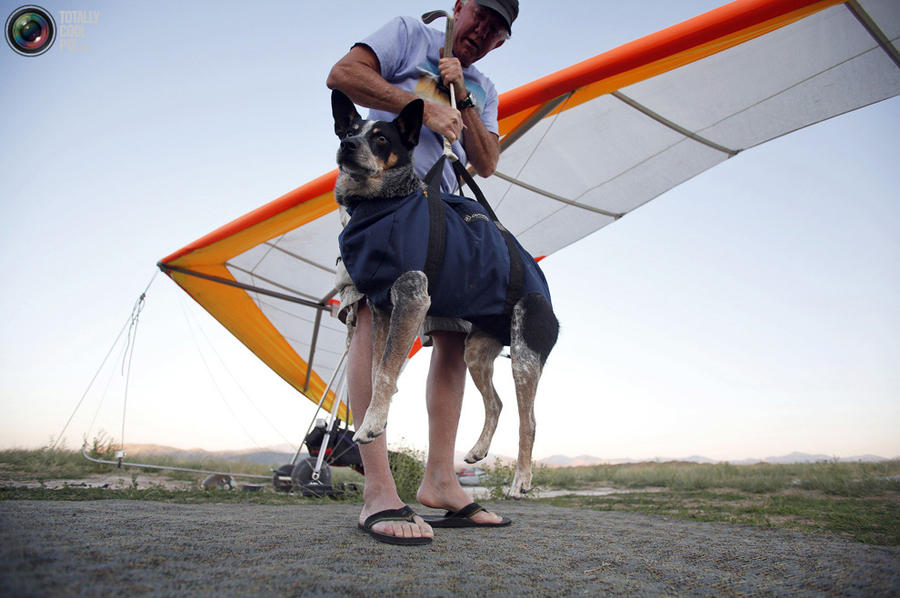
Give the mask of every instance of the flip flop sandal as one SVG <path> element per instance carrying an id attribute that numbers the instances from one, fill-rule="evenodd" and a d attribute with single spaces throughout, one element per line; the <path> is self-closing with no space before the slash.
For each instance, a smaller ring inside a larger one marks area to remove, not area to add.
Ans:
<path id="1" fill-rule="evenodd" d="M 481 523 L 473 520 L 471 517 L 481 511 L 487 511 L 479 504 L 474 502 L 454 512 L 448 511 L 443 516 L 429 515 L 425 515 L 421 517 L 433 528 L 454 528 L 477 527 L 502 527 L 510 525 L 512 521 L 504 516 L 499 523 Z"/>
<path id="2" fill-rule="evenodd" d="M 375 531 L 371 528 L 377 523 L 385 521 L 399 521 L 414 522 L 415 513 L 408 505 L 402 508 L 398 509 L 390 509 L 378 512 L 368 517 L 363 524 L 358 524 L 358 528 L 371 536 L 376 540 L 385 543 L 397 545 L 422 545 L 432 543 L 432 537 L 400 537 Z"/>

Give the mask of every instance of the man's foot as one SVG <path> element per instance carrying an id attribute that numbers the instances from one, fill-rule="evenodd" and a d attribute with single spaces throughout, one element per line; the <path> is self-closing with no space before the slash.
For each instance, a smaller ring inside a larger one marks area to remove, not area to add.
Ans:
<path id="1" fill-rule="evenodd" d="M 454 512 L 448 511 L 443 515 L 424 515 L 422 518 L 434 528 L 460 528 L 483 527 L 502 527 L 510 525 L 512 521 L 505 517 L 498 523 L 484 523 L 475 521 L 474 517 L 479 513 L 485 512 L 484 507 L 475 502 L 473 502 L 459 510 Z"/>
<path id="2" fill-rule="evenodd" d="M 416 515 L 409 506 L 404 505 L 402 509 L 391 509 L 382 511 L 369 516 L 364 523 L 358 524 L 359 529 L 367 533 L 375 539 L 380 542 L 397 545 L 422 545 L 432 543 L 432 538 L 427 536 L 418 536 L 406 537 L 389 533 L 383 533 L 374 529 L 375 524 L 387 522 L 408 523 L 415 525 L 417 530 L 419 524 L 415 523 Z"/>
<path id="3" fill-rule="evenodd" d="M 450 512 L 456 512 L 471 504 L 472 499 L 459 484 L 454 475 L 453 480 L 442 483 L 430 483 L 424 480 L 417 492 L 417 499 L 421 504 L 431 508 L 440 509 Z M 488 526 L 493 525 L 502 525 L 508 520 L 494 513 L 482 509 L 472 514 L 468 518 L 474 523 Z"/>
<path id="4" fill-rule="evenodd" d="M 378 536 L 389 536 L 399 539 L 425 538 L 430 539 L 434 536 L 433 529 L 422 518 L 413 513 L 412 522 L 404 511 L 401 515 L 400 510 L 409 508 L 398 497 L 394 500 L 372 500 L 364 505 L 359 518 L 359 527 L 370 533 L 378 541 L 391 542 Z M 377 516 L 374 523 L 368 520 L 372 515 Z"/>

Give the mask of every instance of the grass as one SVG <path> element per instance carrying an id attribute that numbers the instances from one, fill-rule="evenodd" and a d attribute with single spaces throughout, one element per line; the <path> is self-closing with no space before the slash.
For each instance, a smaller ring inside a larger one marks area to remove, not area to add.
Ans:
<path id="1" fill-rule="evenodd" d="M 682 518 L 687 520 L 725 522 L 833 534 L 864 543 L 900 546 L 900 460 L 873 463 L 820 462 L 811 464 L 734 466 L 729 464 L 649 463 L 558 468 L 535 467 L 534 485 L 540 488 L 577 490 L 607 486 L 623 491 L 609 496 L 565 496 L 536 499 L 552 505 L 608 511 L 629 511 Z M 202 480 L 203 474 L 133 468 L 118 470 L 113 466 L 90 463 L 74 450 L 0 450 L 0 500 L 73 500 L 132 499 L 190 503 L 298 504 L 322 499 L 304 498 L 297 493 L 276 493 L 268 483 L 262 492 L 204 491 L 195 486 L 189 490 L 170 490 L 157 483 L 137 485 L 137 473 L 145 473 L 153 479 Z M 406 448 L 391 453 L 391 464 L 401 498 L 412 503 L 424 471 L 421 454 Z M 131 477 L 132 486 L 121 489 L 66 487 L 59 489 L 12 487 L 15 482 L 77 479 L 93 474 L 118 472 Z M 147 458 L 147 462 L 199 469 L 270 475 L 270 467 L 223 461 L 188 461 L 161 457 Z M 503 499 L 513 476 L 513 466 L 497 463 L 485 466 L 489 477 L 487 485 L 492 499 Z M 352 482 L 362 485 L 363 478 L 348 468 L 332 468 L 333 483 Z M 112 459 L 112 446 L 96 441 L 89 452 Z M 359 500 L 359 494 L 345 496 L 345 500 Z"/>
<path id="2" fill-rule="evenodd" d="M 389 451 L 389 461 L 399 497 L 406 503 L 417 502 L 416 493 L 423 479 L 425 468 L 422 453 L 409 448 L 402 448 L 396 451 Z"/>
<path id="3" fill-rule="evenodd" d="M 726 522 L 834 534 L 861 542 L 900 546 L 900 460 L 875 463 L 842 463 L 834 461 L 805 464 L 776 465 L 763 463 L 746 466 L 676 462 L 586 466 L 563 468 L 536 467 L 532 484 L 537 488 L 578 490 L 603 486 L 624 491 L 607 496 L 570 495 L 536 500 L 559 506 L 648 513 L 701 521 Z M 514 467 L 498 463 L 487 467 L 491 498 L 502 499 L 514 473 Z"/>
<path id="4" fill-rule="evenodd" d="M 536 467 L 533 485 L 542 487 L 577 489 L 602 484 L 616 488 L 631 489 L 662 487 L 679 491 L 690 491 L 727 488 L 756 494 L 769 493 L 795 488 L 816 491 L 838 496 L 867 496 L 875 493 L 900 490 L 900 460 L 875 463 L 842 463 L 834 461 L 803 464 L 776 465 L 764 463 L 754 465 L 702 464 L 680 462 L 603 465 L 563 468 Z"/>
<path id="5" fill-rule="evenodd" d="M 589 508 L 602 511 L 625 511 L 645 513 L 698 521 L 723 522 L 789 529 L 808 532 L 833 534 L 863 543 L 900 546 L 900 497 L 896 494 L 847 498 L 796 490 L 770 494 L 728 491 L 692 490 L 598 496 L 581 496 L 571 495 L 537 500 L 548 504 L 573 508 Z"/>

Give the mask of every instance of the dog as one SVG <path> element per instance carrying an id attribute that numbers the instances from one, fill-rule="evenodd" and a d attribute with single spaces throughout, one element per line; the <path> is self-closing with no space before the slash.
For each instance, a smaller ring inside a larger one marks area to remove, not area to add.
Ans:
<path id="1" fill-rule="evenodd" d="M 485 458 L 497 425 L 502 404 L 492 382 L 494 361 L 505 345 L 509 345 L 520 420 L 517 466 L 510 494 L 519 499 L 531 489 L 533 444 L 535 432 L 534 399 L 545 362 L 557 339 L 559 324 L 550 304 L 548 291 L 545 296 L 535 293 L 512 298 L 503 314 L 468 314 L 465 318 L 473 323 L 473 330 L 466 338 L 464 356 L 470 375 L 482 395 L 485 408 L 485 421 L 480 437 L 464 459 L 471 464 Z M 339 90 L 332 93 L 332 108 L 336 133 L 341 141 L 337 156 L 339 172 L 335 187 L 335 196 L 342 212 L 342 248 L 355 209 L 420 193 L 425 186 L 413 169 L 413 151 L 418 142 L 423 118 L 424 103 L 420 98 L 410 102 L 393 121 L 366 121 L 359 116 L 352 101 Z M 429 279 L 422 268 L 399 272 L 395 279 L 389 280 L 380 305 L 374 304 L 371 293 L 366 293 L 372 314 L 373 346 L 372 399 L 365 418 L 355 433 L 354 440 L 361 443 L 370 442 L 385 430 L 391 397 L 397 391 L 396 382 L 426 314 L 444 296 L 437 292 L 429 295 Z M 474 205 L 464 222 L 488 220 L 474 201 L 459 201 Z M 533 259 L 525 253 L 526 270 L 533 267 L 544 281 Z M 508 259 L 513 260 L 508 240 L 503 252 L 510 251 Z M 499 226 L 487 221 L 495 234 Z M 348 320 L 348 341 L 353 328 Z M 470 271 L 479 269 L 469 264 Z"/>

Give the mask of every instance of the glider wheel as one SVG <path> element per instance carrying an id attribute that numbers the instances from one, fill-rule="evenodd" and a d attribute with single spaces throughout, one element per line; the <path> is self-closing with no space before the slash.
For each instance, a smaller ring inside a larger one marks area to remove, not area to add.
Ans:
<path id="1" fill-rule="evenodd" d="M 331 469 L 327 464 L 323 463 L 320 471 L 318 480 L 313 480 L 312 475 L 317 460 L 311 457 L 307 457 L 297 462 L 291 474 L 291 479 L 294 489 L 299 489 L 304 496 L 325 496 L 333 494 L 334 490 L 331 484 Z"/>

